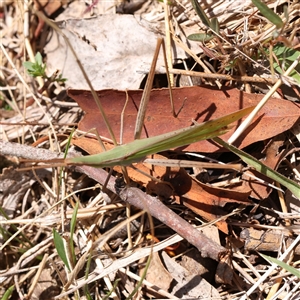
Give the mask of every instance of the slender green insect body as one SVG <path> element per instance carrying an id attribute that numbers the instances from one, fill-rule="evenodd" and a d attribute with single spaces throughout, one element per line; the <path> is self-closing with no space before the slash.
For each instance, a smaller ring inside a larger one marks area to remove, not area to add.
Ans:
<path id="1" fill-rule="evenodd" d="M 221 135 L 228 131 L 229 129 L 228 125 L 248 114 L 252 111 L 254 107 L 249 107 L 222 117 L 189 127 L 153 137 L 143 139 L 135 140 L 132 142 L 118 146 L 108 151 L 93 155 L 65 159 L 65 163 L 69 165 L 88 165 L 96 167 L 111 167 L 117 165 L 124 166 L 129 165 L 134 162 L 140 161 L 148 155 L 187 145 L 201 140 L 208 139 Z"/>

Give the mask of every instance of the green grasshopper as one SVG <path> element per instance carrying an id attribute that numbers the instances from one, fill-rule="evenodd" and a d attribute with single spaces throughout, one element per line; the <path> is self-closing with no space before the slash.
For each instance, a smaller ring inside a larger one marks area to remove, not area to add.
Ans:
<path id="1" fill-rule="evenodd" d="M 200 140 L 209 139 L 224 134 L 230 129 L 229 124 L 237 120 L 250 113 L 254 107 L 249 107 L 222 117 L 189 127 L 153 137 L 136 140 L 123 145 L 119 145 L 108 151 L 93 155 L 60 159 L 49 160 L 46 162 L 55 162 L 64 165 L 87 165 L 95 167 L 112 167 L 116 165 L 125 166 L 129 165 L 134 162 L 140 161 L 147 156 L 153 154 L 174 148 L 181 147 Z"/>

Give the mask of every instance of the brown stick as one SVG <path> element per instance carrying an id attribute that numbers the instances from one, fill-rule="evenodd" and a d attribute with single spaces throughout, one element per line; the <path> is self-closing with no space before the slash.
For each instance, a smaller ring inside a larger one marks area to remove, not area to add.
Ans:
<path id="1" fill-rule="evenodd" d="M 211 240 L 175 213 L 156 198 L 146 194 L 137 188 L 128 187 L 121 190 L 119 194 L 122 200 L 134 206 L 147 211 L 155 218 L 171 228 L 193 245 L 200 251 L 203 257 L 208 257 L 217 261 L 228 251 L 226 249 L 217 243 Z M 0 155 L 11 155 L 31 159 L 49 159 L 58 158 L 57 154 L 44 149 L 40 149 L 20 144 L 0 141 Z M 88 166 L 75 166 L 76 171 L 83 173 L 103 185 L 107 178 L 108 174 L 105 170 Z M 111 176 L 106 187 L 113 192 L 117 193 L 115 186 L 116 177 Z"/>
<path id="2" fill-rule="evenodd" d="M 171 228 L 181 236 L 185 238 L 188 242 L 195 246 L 200 252 L 202 257 L 209 257 L 213 259 L 218 261 L 221 255 L 226 253 L 226 249 L 220 245 L 210 239 L 187 222 L 162 203 L 158 198 L 150 196 L 144 193 L 138 188 L 126 188 L 119 193 L 122 200 L 141 209 L 147 210 L 151 215 L 165 224 Z"/>
<path id="3" fill-rule="evenodd" d="M 127 187 L 122 190 L 119 194 L 120 198 L 125 202 L 130 204 L 136 207 L 147 211 L 154 217 L 172 229 L 194 246 L 201 252 L 202 257 L 208 257 L 217 261 L 228 251 L 223 247 L 210 239 L 179 216 L 166 206 L 158 199 L 142 192 L 139 188 Z M 76 170 L 84 173 L 88 176 L 100 183 L 104 184 L 108 173 L 102 169 L 99 169 L 87 166 L 77 166 Z M 116 178 L 112 176 L 108 183 L 107 188 L 117 194 L 115 187 L 115 182 Z"/>

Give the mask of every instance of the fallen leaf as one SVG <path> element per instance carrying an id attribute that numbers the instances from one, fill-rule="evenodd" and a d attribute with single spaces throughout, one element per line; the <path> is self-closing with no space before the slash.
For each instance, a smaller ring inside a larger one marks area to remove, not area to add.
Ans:
<path id="1" fill-rule="evenodd" d="M 224 88 L 220 90 L 205 87 L 193 86 L 194 87 L 174 88 L 173 91 L 174 104 L 177 117 L 172 116 L 168 89 L 160 89 L 152 90 L 148 107 L 144 123 L 144 129 L 142 133 L 143 138 L 165 133 L 193 125 L 194 120 L 199 123 L 220 117 L 238 110 L 255 105 L 259 102 L 262 96 L 255 94 L 248 94 L 235 89 Z M 300 116 L 300 108 L 299 104 L 280 99 L 271 98 L 259 113 L 256 118 L 235 144 L 239 149 L 255 142 L 264 140 L 277 135 L 289 129 L 296 123 Z M 142 94 L 142 90 L 121 91 L 115 90 L 103 90 L 97 92 L 116 137 L 120 137 L 121 119 L 121 114 L 124 108 L 127 94 L 129 100 L 124 111 L 123 134 L 123 143 L 127 143 L 133 140 L 136 117 Z M 107 138 L 110 138 L 102 117 L 92 96 L 90 91 L 69 89 L 67 94 L 75 100 L 86 113 L 86 114 L 79 124 L 79 129 L 83 131 L 88 131 L 95 127 L 99 134 Z M 210 141 L 202 141 L 177 149 L 186 151 L 209 152 L 221 151 L 222 148 Z M 221 137 L 225 140 L 229 138 L 237 127 L 237 122 L 230 131 Z"/>
<path id="2" fill-rule="evenodd" d="M 92 82 L 95 89 L 111 88 L 128 89 L 138 89 L 145 76 L 149 71 L 155 50 L 157 38 L 161 36 L 161 31 L 155 27 L 153 23 L 145 20 L 142 16 L 138 17 L 131 15 L 109 14 L 105 11 L 104 15 L 99 15 L 95 17 L 77 18 L 70 18 L 70 14 L 66 14 L 64 18 L 60 15 L 61 21 L 56 23 L 67 38 L 80 58 L 85 70 Z M 74 57 L 71 52 L 63 37 L 53 31 L 49 37 L 49 41 L 44 50 L 47 56 L 47 69 L 50 74 L 54 73 L 58 68 L 61 72 L 63 77 L 68 79 L 66 83 L 68 87 L 85 88 L 89 87 L 81 72 Z M 186 55 L 182 48 L 178 46 L 174 42 L 172 53 L 173 59 L 184 59 Z M 161 50 L 157 63 L 157 72 L 165 73 L 163 54 Z M 196 44 L 190 45 L 192 50 L 198 51 L 199 47 Z M 84 13 L 85 7 L 80 6 L 81 13 Z M 101 1 L 103 6 L 106 1 Z"/>
<path id="3" fill-rule="evenodd" d="M 231 262 L 231 254 L 228 253 L 221 258 L 216 271 L 215 277 L 215 281 L 220 284 L 225 284 L 232 285 L 233 281 L 233 278 L 234 274 Z"/>
<path id="4" fill-rule="evenodd" d="M 154 252 L 152 256 L 148 270 L 147 269 L 146 280 L 148 281 L 155 286 L 156 286 L 163 290 L 168 290 L 170 286 L 173 279 L 169 272 L 166 269 L 161 261 L 159 254 L 160 253 Z M 142 277 L 144 270 L 144 268 L 143 268 L 139 270 L 140 277 L 141 275 Z"/>
<path id="5" fill-rule="evenodd" d="M 193 274 L 195 273 L 190 274 L 189 270 L 186 269 L 178 263 L 173 259 L 168 256 L 165 252 L 162 252 L 162 257 L 166 266 L 166 267 L 174 279 L 177 283 L 177 285 L 174 281 L 172 292 L 173 294 L 181 299 L 198 299 L 200 294 L 202 299 L 216 299 L 220 298 L 220 295 L 215 287 L 214 287 L 207 281 L 198 274 Z"/>
<path id="6" fill-rule="evenodd" d="M 199 252 L 194 248 L 189 251 L 183 255 L 180 263 L 189 273 L 191 275 L 199 275 L 209 282 L 213 282 L 215 273 L 218 264 L 211 259 L 207 258 L 203 258 Z M 216 236 L 218 236 L 218 229 L 214 226 L 213 225 L 205 228 L 208 228 L 215 233 Z"/>
<path id="7" fill-rule="evenodd" d="M 101 146 L 98 140 L 92 138 L 84 137 L 76 138 L 78 137 L 72 137 L 72 144 L 80 148 L 86 152 L 90 155 L 100 153 L 103 151 Z M 109 150 L 113 148 L 115 146 L 109 143 L 105 143 L 106 150 Z"/>
<path id="8" fill-rule="evenodd" d="M 207 221 L 212 221 L 229 213 L 225 208 L 226 203 L 236 203 L 240 205 L 247 205 L 252 204 L 248 197 L 252 191 L 249 189 L 237 190 L 211 187 L 196 180 L 187 174 L 186 170 L 182 168 L 172 177 L 167 178 L 163 175 L 162 179 L 168 182 L 173 186 L 176 197 L 176 202 L 184 205 L 202 217 Z M 227 234 L 228 232 L 228 227 L 225 220 L 219 220 L 216 224 L 220 230 Z"/>
<path id="9" fill-rule="evenodd" d="M 234 89 L 225 89 L 221 91 L 216 89 L 199 87 L 190 87 L 173 89 L 177 118 L 173 118 L 169 104 L 169 89 L 153 90 L 146 116 L 143 137 L 156 135 L 192 125 L 192 119 L 201 122 L 206 121 L 258 103 L 262 96 L 243 93 Z M 134 170 L 129 170 L 129 175 L 131 179 L 147 187 L 149 191 L 165 198 L 175 195 L 177 202 L 183 204 L 208 221 L 214 220 L 229 213 L 224 208 L 227 203 L 233 202 L 245 205 L 251 203 L 248 198 L 251 192 L 256 193 L 259 186 L 256 182 L 254 191 L 252 181 L 238 187 L 229 189 L 214 188 L 197 181 L 188 175 L 184 169 L 149 166 L 140 163 L 134 165 L 139 169 L 148 174 L 171 184 L 173 191 L 163 182 L 156 182 Z M 260 140 L 264 140 L 290 128 L 299 118 L 299 106 L 294 103 L 285 100 L 271 99 L 239 141 L 240 148 Z M 68 94 L 76 101 L 86 113 L 78 128 L 84 132 L 96 127 L 100 135 L 108 137 L 108 133 L 90 92 L 78 90 L 68 90 Z M 126 96 L 126 92 L 113 90 L 104 90 L 97 93 L 107 114 L 111 125 L 115 133 L 119 136 L 121 121 L 121 114 L 124 108 Z M 123 142 L 127 143 L 133 140 L 133 131 L 142 91 L 127 91 L 129 101 L 124 109 Z M 183 150 L 209 152 L 220 150 L 217 146 L 207 141 L 202 141 L 188 146 Z M 228 229 L 225 219 L 217 223 L 218 228 L 228 234 Z M 223 138 L 229 137 L 232 132 L 226 134 Z M 88 150 L 91 155 L 96 151 Z M 263 187 L 263 191 L 267 188 Z"/>
<path id="10" fill-rule="evenodd" d="M 34 300 L 42 300 L 53 299 L 60 293 L 60 289 L 56 280 L 54 279 L 55 277 L 52 272 L 50 268 L 47 268 L 42 270 L 38 280 L 35 284 L 35 287 L 32 294 L 31 299 Z"/>

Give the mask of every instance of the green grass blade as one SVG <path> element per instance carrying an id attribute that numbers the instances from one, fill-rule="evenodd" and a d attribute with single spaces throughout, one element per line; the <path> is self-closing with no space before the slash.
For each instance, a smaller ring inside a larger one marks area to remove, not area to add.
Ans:
<path id="1" fill-rule="evenodd" d="M 197 0 L 191 0 L 192 5 L 194 9 L 200 18 L 204 25 L 205 25 L 210 28 L 212 28 L 211 23 L 209 19 L 204 11 L 201 7 Z"/>
<path id="2" fill-rule="evenodd" d="M 142 286 L 143 282 L 146 277 L 148 269 L 149 269 L 152 258 L 152 252 L 148 257 L 146 265 L 140 280 L 137 284 L 134 289 L 131 293 L 126 299 L 127 300 L 134 299 L 134 295 L 138 292 L 139 288 Z"/>
<path id="3" fill-rule="evenodd" d="M 287 178 L 274 170 L 273 170 L 256 159 L 250 155 L 239 149 L 231 145 L 230 145 L 221 139 L 217 137 L 212 140 L 216 141 L 219 144 L 231 151 L 237 155 L 246 163 L 250 166 L 253 167 L 259 172 L 276 181 L 287 188 L 288 189 L 299 199 L 300 199 L 300 185 L 299 185 L 295 182 Z"/>
<path id="4" fill-rule="evenodd" d="M 122 279 L 119 278 L 115 280 L 112 288 L 105 296 L 105 297 L 102 298 L 102 300 L 108 300 L 112 294 L 116 289 L 118 285 L 120 280 Z"/>
<path id="5" fill-rule="evenodd" d="M 69 149 L 71 144 L 72 139 L 75 129 L 73 128 L 68 139 L 64 153 L 64 158 L 66 158 L 68 154 Z"/>
<path id="6" fill-rule="evenodd" d="M 10 299 L 11 296 L 14 290 L 14 285 L 12 286 L 10 286 L 6 292 L 4 294 L 1 299 L 2 300 L 6 300 Z"/>
<path id="7" fill-rule="evenodd" d="M 75 266 L 76 262 L 76 259 L 74 246 L 73 239 L 76 225 L 77 215 L 79 204 L 77 201 L 72 215 L 70 226 L 70 247 L 72 258 L 73 265 Z"/>
<path id="8" fill-rule="evenodd" d="M 271 22 L 279 29 L 283 27 L 284 24 L 281 18 L 275 13 L 264 3 L 259 0 L 252 0 L 252 3 L 256 6 L 263 16 L 264 16 Z"/>
<path id="9" fill-rule="evenodd" d="M 70 271 L 71 271 L 68 260 L 67 258 L 63 239 L 55 229 L 53 227 L 53 234 L 54 244 L 59 256 L 64 263 L 68 269 Z"/>
<path id="10" fill-rule="evenodd" d="M 253 107 L 249 107 L 222 117 L 176 131 L 161 135 L 144 139 L 136 140 L 130 143 L 118 146 L 108 151 L 99 154 L 82 157 L 69 158 L 64 161 L 68 164 L 87 165 L 97 167 L 109 167 L 117 165 L 122 165 L 124 166 L 143 159 L 148 155 L 187 145 L 199 141 L 215 137 L 223 134 L 229 130 L 228 125 L 248 114 L 253 110 Z"/>
<path id="11" fill-rule="evenodd" d="M 92 261 L 92 255 L 90 252 L 86 263 L 85 274 L 85 280 L 87 280 L 89 276 L 91 263 Z M 89 288 L 88 284 L 86 284 L 83 289 L 84 289 L 84 293 L 87 299 L 87 300 L 91 300 L 93 299 L 89 291 Z"/>
<path id="12" fill-rule="evenodd" d="M 259 253 L 264 259 L 268 261 L 276 264 L 299 278 L 300 278 L 300 271 L 297 269 L 289 265 L 284 262 L 269 256 Z"/>
<path id="13" fill-rule="evenodd" d="M 75 130 L 74 128 L 73 128 L 68 139 L 64 153 L 64 160 L 67 157 L 68 153 L 70 147 L 73 134 Z M 60 169 L 59 180 L 59 185 L 58 187 L 59 189 L 62 184 L 63 176 L 64 172 L 64 168 L 62 168 Z"/>
<path id="14" fill-rule="evenodd" d="M 211 27 L 214 32 L 219 33 L 220 29 L 220 25 L 217 18 L 215 17 L 211 19 L 211 26 L 213 27 Z"/>

